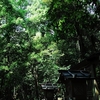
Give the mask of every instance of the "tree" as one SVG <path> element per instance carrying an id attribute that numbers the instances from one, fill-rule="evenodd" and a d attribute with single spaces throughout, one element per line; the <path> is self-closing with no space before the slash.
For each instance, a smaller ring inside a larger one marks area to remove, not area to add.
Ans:
<path id="1" fill-rule="evenodd" d="M 29 100 L 38 99 L 40 94 L 38 92 L 39 88 L 39 83 L 45 82 L 45 81 L 50 79 L 52 82 L 56 82 L 57 76 L 57 71 L 58 67 L 57 62 L 61 54 L 57 47 L 55 42 L 51 42 L 51 34 L 47 35 L 48 34 L 45 35 L 44 33 L 46 29 L 45 24 L 46 26 L 46 19 L 45 15 L 48 8 L 47 9 L 48 3 L 49 1 L 44 3 L 44 1 L 36 0 L 25 1 L 21 0 L 1 0 L 0 3 L 0 10 L 1 8 L 0 17 L 0 47 L 3 49 L 0 49 L 0 99 L 4 100 L 8 100 L 8 99 L 12 100 L 14 99 L 25 100 Z"/>
<path id="2" fill-rule="evenodd" d="M 88 0 L 90 1 L 84 0 L 62 0 L 64 1 L 58 0 L 53 0 L 51 4 L 50 8 L 48 11 L 47 16 L 49 24 L 48 25 L 49 28 L 53 27 L 54 32 L 55 30 L 54 37 L 54 38 L 58 43 L 59 50 L 60 48 L 64 54 L 61 58 L 60 63 L 63 67 L 64 64 L 66 66 L 71 64 L 72 65 L 79 62 L 87 57 L 91 54 L 96 53 L 94 52 L 99 52 L 100 48 L 99 47 L 99 42 L 100 40 L 98 36 L 99 36 L 99 29 L 100 31 L 99 22 L 100 24 L 99 15 L 100 17 L 98 10 L 100 3 L 100 1 L 99 0 L 93 1 L 95 0 Z"/>
<path id="3" fill-rule="evenodd" d="M 32 51 L 29 56 L 29 59 L 31 67 L 31 75 L 33 76 L 34 80 L 33 86 L 34 84 L 35 86 L 34 88 L 36 92 L 35 91 L 34 95 L 35 93 L 38 98 L 41 93 L 38 92 L 38 88 L 40 88 L 39 83 L 44 83 L 50 80 L 50 81 L 54 83 L 57 81 L 58 73 L 57 75 L 58 71 L 58 67 L 59 68 L 57 64 L 57 62 L 59 58 L 59 56 L 61 56 L 60 52 L 57 48 L 56 43 L 50 41 L 50 39 L 46 36 L 42 37 L 41 34 L 43 33 L 36 33 L 38 34 L 34 37 L 32 37 Z"/>
<path id="4" fill-rule="evenodd" d="M 19 7 L 22 7 L 17 4 L 15 6 L 16 1 L 10 0 L 1 0 L 0 3 L 1 10 L 0 15 L 0 41 L 1 41 L 0 45 L 2 49 L 0 51 L 0 70 L 1 74 L 0 79 L 0 99 L 6 100 L 10 99 L 12 100 L 16 95 L 16 91 L 18 87 L 19 83 L 21 85 L 23 78 L 27 70 L 26 59 L 27 61 L 28 45 L 27 47 L 25 46 L 28 41 L 28 37 L 27 34 L 24 29 L 26 29 L 23 27 L 25 27 L 24 23 L 22 23 L 24 19 L 23 13 L 24 9 L 20 9 L 19 11 Z M 19 2 L 16 3 L 20 3 L 20 0 Z"/>

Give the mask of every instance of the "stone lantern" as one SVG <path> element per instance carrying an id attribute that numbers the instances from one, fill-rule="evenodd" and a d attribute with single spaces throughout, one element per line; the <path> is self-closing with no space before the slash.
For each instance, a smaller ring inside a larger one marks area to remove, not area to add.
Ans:
<path id="1" fill-rule="evenodd" d="M 94 79 L 92 78 L 91 77 L 91 76 L 89 72 L 81 70 L 76 70 L 72 71 L 68 70 L 59 70 L 60 76 L 58 82 L 65 84 L 66 90 L 65 96 L 66 100 L 93 100 L 91 99 L 87 99 L 89 98 L 87 94 L 87 93 L 88 89 L 87 91 L 88 80 Z"/>
<path id="2" fill-rule="evenodd" d="M 44 93 L 45 99 L 48 100 L 54 100 L 54 95 L 57 91 L 57 85 L 56 84 L 48 83 L 44 83 L 46 84 L 41 84 L 42 89 Z"/>

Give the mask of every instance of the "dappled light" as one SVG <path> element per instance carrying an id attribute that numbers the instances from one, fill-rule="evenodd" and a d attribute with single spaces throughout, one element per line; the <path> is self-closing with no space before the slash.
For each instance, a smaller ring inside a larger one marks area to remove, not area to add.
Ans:
<path id="1" fill-rule="evenodd" d="M 84 100 L 100 100 L 100 25 L 100 0 L 0 0 L 0 100 L 60 100 L 58 99 L 65 100 L 82 100 L 84 95 Z M 60 74 L 59 69 L 61 72 Z"/>

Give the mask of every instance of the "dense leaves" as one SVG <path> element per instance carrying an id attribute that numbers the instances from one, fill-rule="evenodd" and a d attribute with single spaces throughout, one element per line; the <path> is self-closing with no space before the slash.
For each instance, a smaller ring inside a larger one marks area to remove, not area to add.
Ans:
<path id="1" fill-rule="evenodd" d="M 74 63 L 74 64 L 83 59 L 87 57 L 91 54 L 97 52 L 99 52 L 100 48 L 99 47 L 99 43 L 100 37 L 99 39 L 99 34 L 100 26 L 99 28 L 100 21 L 100 17 L 99 13 L 97 9 L 100 4 L 99 0 L 95 1 L 95 2 L 91 0 L 90 1 L 86 0 L 87 1 L 81 0 L 62 0 L 64 1 L 57 0 L 53 0 L 47 14 L 47 16 L 50 21 L 48 25 L 48 27 L 53 27 L 53 30 L 55 30 L 55 35 L 54 33 L 55 39 L 55 40 L 60 41 L 58 40 L 63 40 L 64 42 L 59 43 L 59 45 L 61 44 L 63 48 L 60 46 L 60 50 L 61 49 L 63 53 L 64 51 L 64 55 L 61 59 L 65 60 L 64 61 L 63 65 L 68 65 Z M 66 60 L 67 57 L 67 62 Z"/>
<path id="2" fill-rule="evenodd" d="M 100 43 L 99 45 L 100 37 L 100 26 L 99 28 L 100 20 L 100 11 L 99 13 L 100 5 L 100 1 L 98 0 L 43 0 L 1 0 L 0 3 L 0 59 L 0 100 L 30 100 L 43 98 L 43 94 L 40 88 L 40 83 L 44 83 L 48 81 L 56 83 L 58 78 L 58 69 L 63 68 L 68 69 L 72 65 L 79 62 L 87 57 L 91 54 L 99 51 Z M 99 78 L 99 67 L 95 70 L 97 70 L 97 75 Z"/>
<path id="3" fill-rule="evenodd" d="M 39 89 L 40 87 L 39 83 L 45 82 L 50 80 L 52 82 L 56 82 L 57 80 L 57 73 L 58 68 L 57 61 L 59 59 L 60 53 L 57 47 L 56 43 L 50 41 L 50 39 L 46 36 L 42 37 L 42 33 L 45 25 L 45 21 L 46 19 L 45 14 L 47 10 L 47 2 L 45 2 L 45 5 L 42 1 L 36 0 L 32 1 L 10 0 L 2 0 L 0 3 L 1 10 L 0 15 L 0 48 L 1 46 L 0 53 L 0 100 L 14 100 L 12 99 L 21 100 L 32 100 L 36 98 L 40 98 L 41 93 L 39 93 Z"/>

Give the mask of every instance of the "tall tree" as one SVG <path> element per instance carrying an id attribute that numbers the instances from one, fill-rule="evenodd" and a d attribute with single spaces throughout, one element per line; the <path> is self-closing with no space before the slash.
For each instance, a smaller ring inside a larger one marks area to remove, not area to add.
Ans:
<path id="1" fill-rule="evenodd" d="M 97 52 L 99 52 L 100 48 L 99 49 L 99 44 L 100 38 L 98 37 L 100 32 L 99 33 L 100 29 L 99 25 L 100 23 L 100 16 L 98 10 L 100 5 L 100 1 L 99 0 L 93 1 L 95 0 L 61 0 L 53 0 L 47 14 L 48 22 L 49 22 L 48 27 L 53 27 L 54 32 L 55 30 L 54 37 L 57 42 L 58 40 L 58 45 L 60 49 L 61 49 L 64 54 L 61 58 L 61 64 L 66 66 L 68 65 L 77 63 L 91 54 Z"/>
<path id="2" fill-rule="evenodd" d="M 1 46 L 0 53 L 0 99 L 5 100 L 11 100 L 15 99 L 24 100 L 33 100 L 33 98 L 34 98 L 38 99 L 40 94 L 39 93 L 39 83 L 45 82 L 47 80 L 51 79 L 52 82 L 56 82 L 57 76 L 57 71 L 58 67 L 57 62 L 60 55 L 60 53 L 57 47 L 55 42 L 51 42 L 51 39 L 44 34 L 46 27 L 45 27 L 47 23 L 45 15 L 48 8 L 46 8 L 48 5 L 49 0 L 45 2 L 40 0 L 12 0 L 1 0 L 0 3 L 0 10 L 1 8 L 0 17 L 0 48 Z M 51 33 L 50 35 L 47 36 L 51 36 Z"/>
<path id="3" fill-rule="evenodd" d="M 27 59 L 28 47 L 25 47 L 26 42 L 27 44 L 28 39 L 27 34 L 24 29 L 25 29 L 24 23 L 22 23 L 24 19 L 23 13 L 24 15 L 24 9 L 20 8 L 23 6 L 18 6 L 18 3 L 22 4 L 19 2 L 11 0 L 1 0 L 0 3 L 1 10 L 0 15 L 0 24 L 1 22 L 0 29 L 0 42 L 1 40 L 0 46 L 2 49 L 0 51 L 0 71 L 2 76 L 0 82 L 0 99 L 6 100 L 10 99 L 12 100 L 16 95 L 16 89 L 19 82 L 21 85 L 21 82 L 25 74 L 27 67 L 25 64 L 25 63 Z M 24 74 L 23 72 L 24 69 Z"/>

